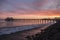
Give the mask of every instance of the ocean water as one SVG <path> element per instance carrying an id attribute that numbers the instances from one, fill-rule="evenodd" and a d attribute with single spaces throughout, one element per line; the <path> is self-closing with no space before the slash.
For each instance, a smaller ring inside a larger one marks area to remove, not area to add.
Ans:
<path id="1" fill-rule="evenodd" d="M 5 20 L 0 20 L 0 28 L 3 27 L 15 27 L 20 26 L 29 25 L 40 24 L 45 24 L 50 22 L 54 22 L 52 21 L 46 20 L 48 21 L 43 20 L 43 22 L 41 19 L 41 21 L 37 19 L 38 20 L 16 20 L 8 22 L 4 21 Z"/>
<path id="2" fill-rule="evenodd" d="M 36 28 L 42 28 L 42 27 L 51 25 L 55 23 L 56 22 L 50 21 L 45 21 L 41 22 L 40 20 L 16 20 L 12 22 L 7 22 L 3 20 L 1 20 L 0 23 L 0 35 L 7 34 L 15 33 L 16 32 L 21 31 L 28 30 Z"/>

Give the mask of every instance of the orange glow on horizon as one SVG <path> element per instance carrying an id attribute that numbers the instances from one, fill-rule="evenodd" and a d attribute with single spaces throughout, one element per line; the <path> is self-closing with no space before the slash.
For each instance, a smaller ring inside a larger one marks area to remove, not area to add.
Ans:
<path id="1" fill-rule="evenodd" d="M 8 12 L 8 15 L 7 13 L 6 15 L 7 12 L 3 12 L 3 14 L 0 14 L 0 18 L 12 17 L 18 19 L 36 19 L 47 18 L 51 18 L 60 17 L 60 11 L 58 10 L 43 10 L 39 11 L 36 11 L 32 13 L 22 13 L 22 14 L 17 12 L 15 13 L 16 12 L 12 13 Z"/>

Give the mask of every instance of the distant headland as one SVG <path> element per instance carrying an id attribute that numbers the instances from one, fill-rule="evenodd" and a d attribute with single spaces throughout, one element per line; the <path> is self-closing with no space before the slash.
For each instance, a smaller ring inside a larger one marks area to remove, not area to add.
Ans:
<path id="1" fill-rule="evenodd" d="M 12 17 L 8 17 L 4 20 L 7 21 L 13 21 L 15 19 Z"/>

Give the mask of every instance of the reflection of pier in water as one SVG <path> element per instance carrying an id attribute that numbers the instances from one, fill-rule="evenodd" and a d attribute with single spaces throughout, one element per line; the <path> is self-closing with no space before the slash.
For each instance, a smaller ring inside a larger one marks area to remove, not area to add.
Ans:
<path id="1" fill-rule="evenodd" d="M 56 22 L 56 19 L 17 19 L 13 21 L 24 21 L 25 23 L 25 21 L 29 22 L 34 21 L 32 22 L 36 22 L 36 24 L 39 23 L 43 23 L 41 24 L 52 22 Z"/>
<path id="2" fill-rule="evenodd" d="M 12 27 L 19 26 L 26 25 L 39 24 L 46 24 L 51 22 L 55 23 L 57 21 L 54 19 L 15 19 L 12 21 L 6 21 L 2 23 L 3 22 L 0 22 L 0 26 L 3 27 L 11 27 L 14 26 Z"/>

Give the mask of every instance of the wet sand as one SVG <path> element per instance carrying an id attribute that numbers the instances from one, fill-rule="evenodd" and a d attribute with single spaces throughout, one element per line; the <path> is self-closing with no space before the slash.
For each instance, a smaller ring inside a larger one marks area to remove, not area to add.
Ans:
<path id="1" fill-rule="evenodd" d="M 37 33 L 40 33 L 41 32 L 41 28 L 37 28 L 33 29 L 20 32 L 17 32 L 13 34 L 8 35 L 4 35 L 0 36 L 0 40 L 26 40 L 26 38 L 25 37 L 29 35 L 31 35 L 29 36 L 33 35 Z"/>
<path id="2" fill-rule="evenodd" d="M 41 32 L 41 29 L 45 29 L 47 26 L 43 28 L 35 28 L 33 29 L 20 32 L 12 33 L 8 35 L 4 35 L 0 36 L 0 40 L 27 40 L 25 37 L 29 35 L 29 36 L 34 35 Z"/>
<path id="3" fill-rule="evenodd" d="M 20 32 L 17 32 L 13 34 L 13 33 L 9 35 L 6 35 L 0 36 L 0 40 L 26 40 L 26 38 L 25 37 L 29 35 L 29 36 L 34 35 L 38 33 L 40 33 L 42 28 L 36 28 L 34 29 L 28 30 Z"/>

